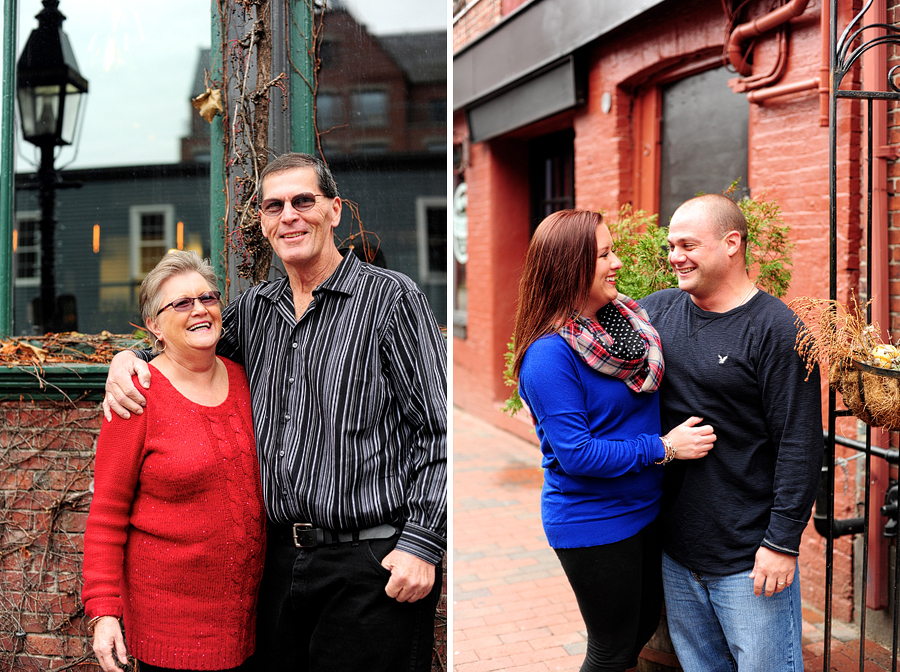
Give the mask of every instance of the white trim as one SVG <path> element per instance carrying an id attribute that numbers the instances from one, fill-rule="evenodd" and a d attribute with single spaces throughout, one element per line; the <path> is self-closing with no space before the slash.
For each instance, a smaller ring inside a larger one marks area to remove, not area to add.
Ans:
<path id="1" fill-rule="evenodd" d="M 41 280 L 41 250 L 39 241 L 35 246 L 28 247 L 35 247 L 37 255 L 36 260 L 36 267 L 37 275 L 32 277 L 18 278 L 17 275 L 18 270 L 16 260 L 16 256 L 22 248 L 20 242 L 17 242 L 17 249 L 13 256 L 14 267 L 13 271 L 14 287 L 39 287 Z M 36 224 L 36 231 L 39 238 L 40 232 L 40 225 L 41 214 L 39 210 L 33 210 L 29 211 L 19 211 L 14 214 L 14 224 L 16 231 L 20 230 L 19 223 L 23 221 L 32 222 Z"/>
<path id="2" fill-rule="evenodd" d="M 173 248 L 175 243 L 174 224 L 174 206 L 170 204 L 158 204 L 154 205 L 139 205 L 131 206 L 129 210 L 130 244 L 130 270 L 131 280 L 142 281 L 147 274 L 140 271 L 140 253 L 143 243 L 141 236 L 141 217 L 146 214 L 161 214 L 163 218 L 163 245 L 167 250 Z"/>
<path id="3" fill-rule="evenodd" d="M 421 284 L 445 284 L 447 280 L 446 266 L 440 270 L 428 269 L 428 252 L 429 248 L 428 241 L 427 212 L 429 208 L 439 207 L 447 211 L 447 198 L 443 196 L 424 196 L 416 198 L 416 217 L 419 276 Z"/>

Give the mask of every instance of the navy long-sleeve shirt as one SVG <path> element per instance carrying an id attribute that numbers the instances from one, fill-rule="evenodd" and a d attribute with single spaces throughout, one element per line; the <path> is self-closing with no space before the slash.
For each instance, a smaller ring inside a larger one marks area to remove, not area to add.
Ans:
<path id="1" fill-rule="evenodd" d="M 667 368 L 660 392 L 662 427 L 664 433 L 694 414 L 713 426 L 718 439 L 706 459 L 676 461 L 667 466 L 662 514 L 664 550 L 675 560 L 693 570 L 722 575 L 751 569 L 760 545 L 796 556 L 817 492 L 823 456 L 819 369 L 809 376 L 794 346 L 797 331 L 794 314 L 783 302 L 761 291 L 745 304 L 723 314 L 700 310 L 686 292 L 669 288 L 640 300 L 661 338 Z"/>

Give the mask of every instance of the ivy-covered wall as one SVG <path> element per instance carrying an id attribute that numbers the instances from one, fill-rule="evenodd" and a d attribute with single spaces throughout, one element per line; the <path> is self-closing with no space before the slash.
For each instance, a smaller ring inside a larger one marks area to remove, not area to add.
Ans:
<path id="1" fill-rule="evenodd" d="M 94 659 L 82 622 L 83 608 L 80 602 L 83 533 L 91 498 L 93 455 L 103 414 L 96 401 L 36 401 L 13 399 L 0 402 L 0 668 L 4 671 L 60 669 L 77 662 Z"/>

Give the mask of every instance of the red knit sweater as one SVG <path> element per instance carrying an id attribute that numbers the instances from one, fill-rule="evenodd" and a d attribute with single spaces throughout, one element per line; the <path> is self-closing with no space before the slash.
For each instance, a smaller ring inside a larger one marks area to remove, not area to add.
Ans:
<path id="1" fill-rule="evenodd" d="M 143 415 L 103 423 L 97 446 L 94 493 L 85 534 L 83 602 L 88 619 L 103 615 L 124 616 L 128 653 L 149 664 L 176 669 L 215 670 L 237 667 L 254 651 L 257 596 L 265 550 L 265 514 L 252 426 L 249 388 L 243 368 L 225 359 L 229 380 L 229 397 L 218 407 L 203 407 L 183 397 L 159 371 L 153 367 L 151 389 L 143 391 L 148 401 Z"/>

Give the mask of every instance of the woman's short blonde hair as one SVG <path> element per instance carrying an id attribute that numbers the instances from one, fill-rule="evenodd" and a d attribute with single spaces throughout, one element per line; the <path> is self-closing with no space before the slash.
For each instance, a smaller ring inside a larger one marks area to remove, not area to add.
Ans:
<path id="1" fill-rule="evenodd" d="M 211 290 L 218 290 L 218 279 L 214 270 L 208 260 L 202 259 L 195 251 L 179 251 L 175 250 L 166 254 L 159 262 L 153 270 L 148 273 L 141 285 L 139 303 L 142 318 L 145 324 L 150 320 L 155 318 L 162 300 L 159 295 L 161 286 L 167 280 L 175 276 L 194 272 L 198 273 L 205 279 Z"/>

